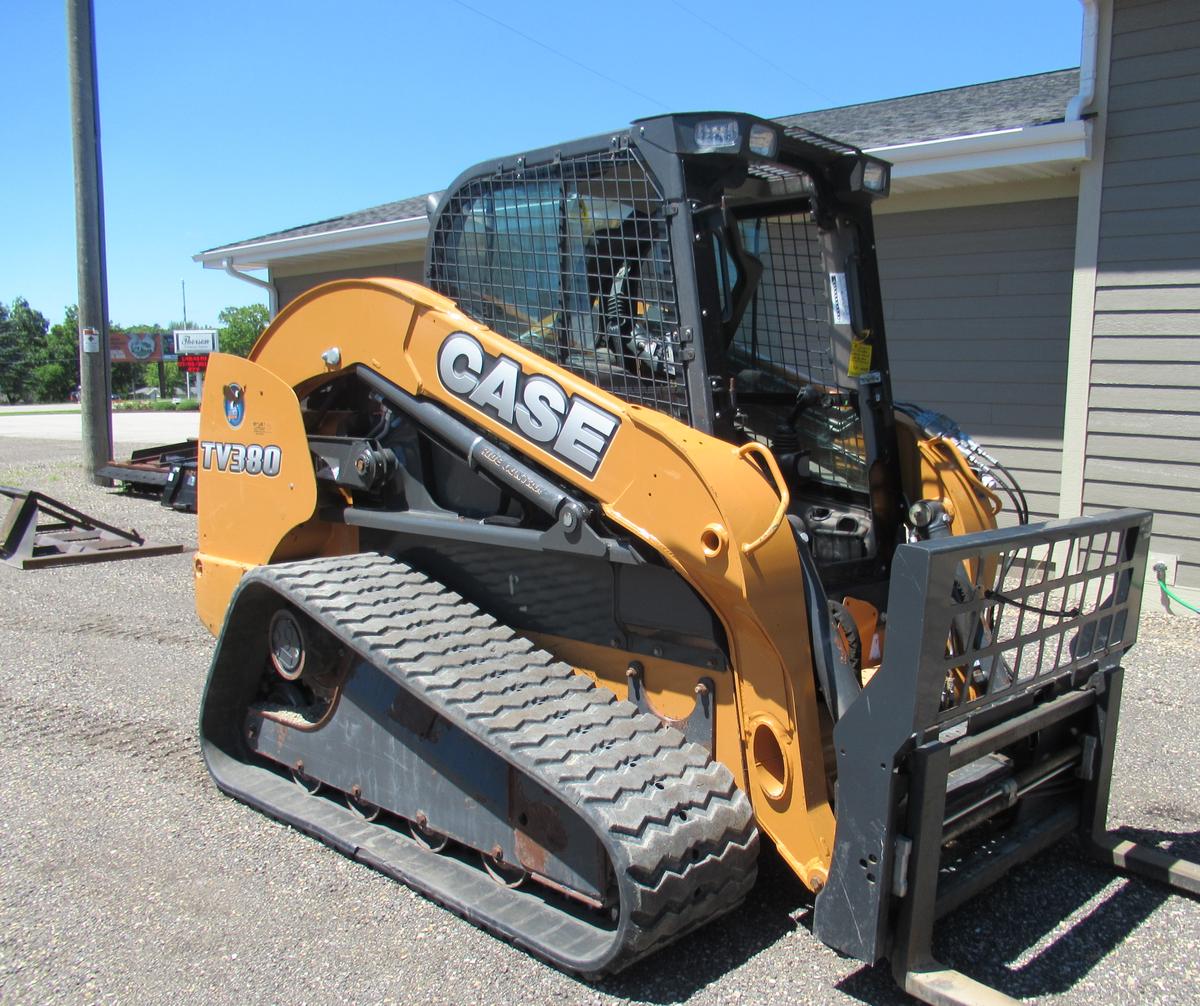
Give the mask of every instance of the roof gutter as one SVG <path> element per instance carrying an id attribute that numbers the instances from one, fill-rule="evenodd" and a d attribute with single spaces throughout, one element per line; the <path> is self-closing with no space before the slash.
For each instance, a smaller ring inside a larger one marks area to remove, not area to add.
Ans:
<path id="1" fill-rule="evenodd" d="M 425 240 L 430 222 L 423 216 L 341 228 L 323 232 L 262 240 L 215 248 L 192 256 L 205 267 L 226 269 L 226 261 L 241 268 L 264 268 L 285 259 L 363 249 L 375 245 Z"/>
<path id="2" fill-rule="evenodd" d="M 221 266 L 225 272 L 235 278 L 269 290 L 273 289 L 272 284 L 259 278 L 237 270 L 234 266 L 232 258 L 225 257 L 221 262 Z"/>
<path id="3" fill-rule="evenodd" d="M 868 153 L 884 158 L 893 164 L 892 180 L 1016 168 L 1024 166 L 1080 163 L 1090 157 L 1090 135 L 1085 122 L 1077 120 L 1007 129 L 986 133 L 868 149 Z"/>
<path id="4" fill-rule="evenodd" d="M 1080 0 L 1083 7 L 1083 21 L 1080 68 L 1080 91 L 1069 101 L 1064 118 L 1069 122 L 1079 120 L 1095 99 L 1097 76 L 1097 60 L 1099 44 L 1099 0 Z"/>

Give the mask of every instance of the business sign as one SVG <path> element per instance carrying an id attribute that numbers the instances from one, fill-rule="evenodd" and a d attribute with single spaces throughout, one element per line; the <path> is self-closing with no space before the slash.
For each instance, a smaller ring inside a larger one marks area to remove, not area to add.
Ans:
<path id="1" fill-rule="evenodd" d="M 199 373 L 205 371 L 209 360 L 209 354 L 189 354 L 185 353 L 178 356 L 178 363 L 181 370 L 191 373 Z"/>
<path id="2" fill-rule="evenodd" d="M 174 330 L 174 337 L 175 353 L 180 354 L 206 354 L 218 351 L 218 336 L 215 330 L 198 329 Z"/>
<path id="3" fill-rule="evenodd" d="M 171 337 L 154 332 L 133 330 L 125 331 L 110 331 L 109 342 L 111 361 L 117 363 L 173 362 L 176 357 Z"/>

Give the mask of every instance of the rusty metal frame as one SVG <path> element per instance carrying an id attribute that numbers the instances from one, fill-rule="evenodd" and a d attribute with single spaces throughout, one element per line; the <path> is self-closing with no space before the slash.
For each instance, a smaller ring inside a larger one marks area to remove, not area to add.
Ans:
<path id="1" fill-rule="evenodd" d="M 106 523 L 43 493 L 0 485 L 0 495 L 10 499 L 9 509 L 0 525 L 0 559 L 21 569 L 58 566 L 181 553 L 184 545 L 149 542 L 134 530 L 125 530 Z"/>
<path id="2" fill-rule="evenodd" d="M 122 483 L 129 491 L 148 495 L 157 494 L 163 506 L 189 513 L 196 513 L 196 473 L 198 458 L 197 440 L 193 438 L 181 442 L 134 450 L 128 461 L 111 460 L 96 473 Z"/>

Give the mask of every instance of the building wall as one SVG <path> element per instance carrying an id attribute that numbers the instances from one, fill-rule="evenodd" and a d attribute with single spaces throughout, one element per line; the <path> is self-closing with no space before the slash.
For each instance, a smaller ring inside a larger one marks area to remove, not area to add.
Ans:
<path id="1" fill-rule="evenodd" d="M 1076 199 L 1055 199 L 883 214 L 875 222 L 895 397 L 944 412 L 1011 469 L 1027 495 L 1032 513 L 1040 520 L 1057 516 L 1075 233 Z"/>
<path id="2" fill-rule="evenodd" d="M 1114 7 L 1083 496 L 1085 513 L 1121 506 L 1145 506 L 1156 511 L 1153 551 L 1179 556 L 1177 584 L 1200 589 L 1200 5 L 1193 0 L 1117 0 Z"/>
<path id="3" fill-rule="evenodd" d="M 423 278 L 423 264 L 419 262 L 392 263 L 338 268 L 326 271 L 283 276 L 272 274 L 271 280 L 277 291 L 277 311 L 304 291 L 322 283 L 341 278 L 361 278 L 377 276 L 397 278 L 420 282 Z"/>
<path id="4" fill-rule="evenodd" d="M 896 397 L 945 412 L 1013 471 L 1025 491 L 1035 518 L 1056 517 L 1061 464 L 1064 393 L 1077 200 L 1072 197 L 888 213 L 875 218 L 890 352 Z M 342 265 L 324 271 L 272 276 L 280 308 L 310 287 L 337 278 L 382 275 L 422 281 L 421 262 Z"/>

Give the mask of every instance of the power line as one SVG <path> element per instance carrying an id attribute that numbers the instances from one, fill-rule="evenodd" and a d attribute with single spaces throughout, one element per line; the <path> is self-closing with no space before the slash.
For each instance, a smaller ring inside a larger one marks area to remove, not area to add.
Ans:
<path id="1" fill-rule="evenodd" d="M 797 77 L 786 69 L 731 35 L 722 28 L 686 7 L 677 0 L 671 0 L 674 6 L 689 15 L 774 69 L 826 101 L 833 102 L 833 98 Z"/>
<path id="2" fill-rule="evenodd" d="M 555 55 L 595 76 L 663 109 L 669 111 L 669 107 L 656 99 L 627 85 L 623 82 L 589 66 L 542 41 L 461 0 L 453 0 L 456 4 Z"/>

